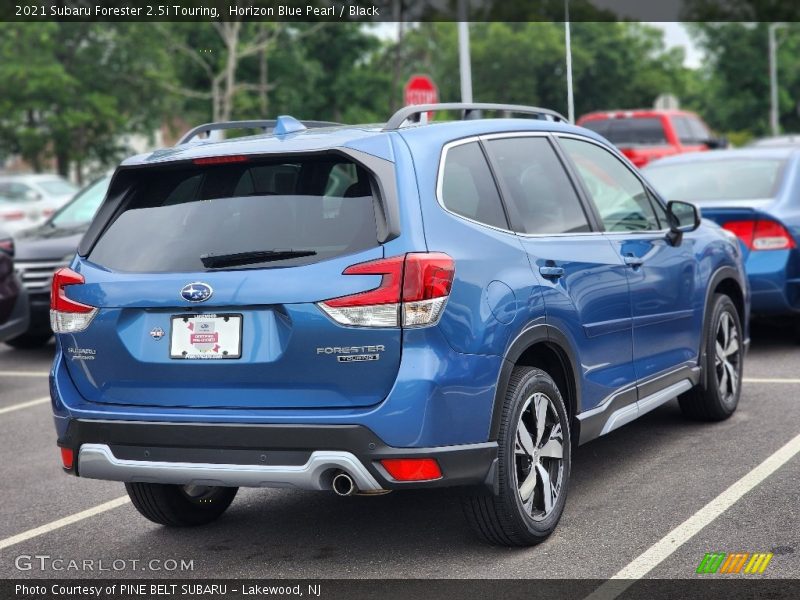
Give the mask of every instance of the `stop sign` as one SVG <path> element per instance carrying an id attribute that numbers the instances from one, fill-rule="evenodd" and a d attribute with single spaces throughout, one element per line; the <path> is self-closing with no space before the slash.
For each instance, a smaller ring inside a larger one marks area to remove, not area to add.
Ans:
<path id="1" fill-rule="evenodd" d="M 431 104 L 438 103 L 438 88 L 429 76 L 425 75 L 414 75 L 408 81 L 404 89 L 404 97 L 405 105 Z"/>

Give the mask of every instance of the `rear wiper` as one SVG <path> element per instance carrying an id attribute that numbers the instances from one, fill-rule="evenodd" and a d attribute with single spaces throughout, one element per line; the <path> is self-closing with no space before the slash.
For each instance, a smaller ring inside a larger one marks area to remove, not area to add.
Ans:
<path id="1" fill-rule="evenodd" d="M 273 249 L 274 250 L 252 251 L 220 255 L 208 254 L 202 255 L 200 258 L 203 264 L 207 268 L 217 268 L 246 265 L 264 262 L 269 262 L 317 255 L 317 251 L 311 250 Z"/>

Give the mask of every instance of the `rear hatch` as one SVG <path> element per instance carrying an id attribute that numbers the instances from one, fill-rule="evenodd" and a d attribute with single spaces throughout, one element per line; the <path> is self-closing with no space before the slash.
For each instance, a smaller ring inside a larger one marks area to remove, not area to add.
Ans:
<path id="1" fill-rule="evenodd" d="M 91 402 L 172 407 L 266 408 L 367 407 L 383 400 L 393 385 L 400 364 L 401 328 L 352 328 L 336 324 L 314 303 L 378 287 L 380 275 L 349 277 L 341 275 L 348 266 L 383 257 L 383 248 L 377 241 L 375 184 L 367 170 L 340 155 L 266 157 L 262 159 L 225 156 L 218 165 L 213 159 L 140 170 L 132 180 L 130 192 L 86 258 L 78 258 L 75 268 L 86 282 L 67 289 L 71 299 L 100 309 L 85 332 L 61 336 L 69 372 L 83 397 Z"/>

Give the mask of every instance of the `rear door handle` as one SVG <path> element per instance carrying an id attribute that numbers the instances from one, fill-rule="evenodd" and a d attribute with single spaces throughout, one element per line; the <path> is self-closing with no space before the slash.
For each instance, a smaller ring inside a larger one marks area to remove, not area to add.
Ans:
<path id="1" fill-rule="evenodd" d="M 564 268 L 555 266 L 542 266 L 538 268 L 540 273 L 543 277 L 550 279 L 557 279 L 561 277 L 565 274 Z"/>
<path id="2" fill-rule="evenodd" d="M 635 269 L 643 265 L 645 259 L 635 256 L 630 255 L 628 256 L 624 256 L 624 260 L 625 264 Z"/>

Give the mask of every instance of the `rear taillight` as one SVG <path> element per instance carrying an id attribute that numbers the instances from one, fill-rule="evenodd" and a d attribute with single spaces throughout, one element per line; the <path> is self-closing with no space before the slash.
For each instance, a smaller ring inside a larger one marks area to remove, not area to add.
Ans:
<path id="1" fill-rule="evenodd" d="M 12 221 L 21 220 L 25 218 L 25 213 L 22 211 L 9 211 L 7 212 L 0 213 L 0 218 L 6 221 Z"/>
<path id="2" fill-rule="evenodd" d="M 67 286 L 83 284 L 85 280 L 83 276 L 68 268 L 62 268 L 55 272 L 52 280 L 50 313 L 51 327 L 55 333 L 73 333 L 85 330 L 91 322 L 97 312 L 97 308 L 69 299 L 64 291 Z"/>
<path id="3" fill-rule="evenodd" d="M 342 272 L 346 275 L 382 275 L 382 280 L 378 287 L 368 291 L 324 301 L 318 304 L 322 310 L 336 322 L 344 325 L 370 327 L 422 327 L 436 324 L 442 313 L 451 289 L 454 273 L 454 260 L 444 253 L 410 253 L 404 256 L 376 260 L 351 266 Z"/>
<path id="4" fill-rule="evenodd" d="M 8 238 L 4 239 L 0 239 L 0 250 L 13 257 L 15 251 L 14 242 L 12 238 Z"/>
<path id="5" fill-rule="evenodd" d="M 768 219 L 760 219 L 756 220 L 744 220 L 727 222 L 722 227 L 736 235 L 745 245 L 749 249 L 754 251 L 791 249 L 796 247 L 796 242 L 789 232 L 781 223 Z"/>

